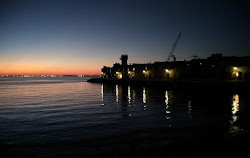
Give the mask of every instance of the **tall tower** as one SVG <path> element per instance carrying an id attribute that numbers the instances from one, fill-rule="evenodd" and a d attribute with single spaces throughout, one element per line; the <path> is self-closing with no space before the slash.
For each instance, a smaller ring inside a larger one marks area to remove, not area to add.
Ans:
<path id="1" fill-rule="evenodd" d="M 125 67 L 127 66 L 128 55 L 122 55 L 120 59 L 122 62 L 122 66 Z"/>
<path id="2" fill-rule="evenodd" d="M 123 80 L 124 78 L 128 78 L 128 66 L 127 65 L 128 55 L 122 55 L 120 59 L 122 62 L 122 76 Z"/>

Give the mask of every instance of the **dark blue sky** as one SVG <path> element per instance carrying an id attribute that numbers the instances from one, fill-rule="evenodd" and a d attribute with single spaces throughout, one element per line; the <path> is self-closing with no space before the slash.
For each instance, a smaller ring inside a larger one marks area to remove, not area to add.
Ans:
<path id="1" fill-rule="evenodd" d="M 175 53 L 177 60 L 190 59 L 192 55 L 197 55 L 201 58 L 205 58 L 213 53 L 221 53 L 224 55 L 250 55 L 250 21 L 250 5 L 245 1 L 218 0 L 202 1 L 191 1 L 177 0 L 173 1 L 141 0 L 91 0 L 87 1 L 61 0 L 24 0 L 20 1 L 7 0 L 0 3 L 0 61 L 1 59 L 0 69 L 13 65 L 27 63 L 44 63 L 56 68 L 69 66 L 75 69 L 89 65 L 96 71 L 100 69 L 103 65 L 111 65 L 115 62 L 118 62 L 121 54 L 129 54 L 129 62 L 134 63 L 161 61 L 166 60 L 169 52 L 179 32 L 183 32 Z M 83 67 L 82 72 L 88 72 Z"/>

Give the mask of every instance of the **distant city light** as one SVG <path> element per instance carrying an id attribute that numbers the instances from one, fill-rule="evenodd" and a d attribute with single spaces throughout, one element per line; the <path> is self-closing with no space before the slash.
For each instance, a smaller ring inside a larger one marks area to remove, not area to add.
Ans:
<path id="1" fill-rule="evenodd" d="M 164 70 L 168 73 L 170 71 L 167 69 Z"/>
<path id="2" fill-rule="evenodd" d="M 145 69 L 144 71 L 143 69 L 143 73 L 146 73 Z"/>
<path id="3" fill-rule="evenodd" d="M 234 70 L 237 70 L 237 67 L 234 67 Z"/>

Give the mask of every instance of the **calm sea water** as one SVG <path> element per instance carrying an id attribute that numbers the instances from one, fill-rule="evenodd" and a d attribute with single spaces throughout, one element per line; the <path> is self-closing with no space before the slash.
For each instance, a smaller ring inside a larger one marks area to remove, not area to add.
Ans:
<path id="1" fill-rule="evenodd" d="M 0 85 L 0 143 L 5 144 L 62 142 L 114 136 L 140 130 L 180 127 L 188 127 L 208 125 L 212 126 L 211 131 L 216 131 L 220 130 L 226 135 L 231 136 L 238 135 L 249 130 L 248 120 L 249 110 L 249 98 L 248 93 L 237 90 L 190 89 L 170 90 L 166 87 L 128 86 L 99 84 L 95 84 L 86 82 L 87 78 L 71 78 L 1 78 Z"/>

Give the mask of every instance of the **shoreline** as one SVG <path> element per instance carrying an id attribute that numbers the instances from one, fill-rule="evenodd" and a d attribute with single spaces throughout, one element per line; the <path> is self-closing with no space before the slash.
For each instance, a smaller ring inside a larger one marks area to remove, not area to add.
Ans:
<path id="1" fill-rule="evenodd" d="M 149 86 L 161 86 L 170 88 L 174 89 L 183 88 L 237 88 L 235 89 L 241 88 L 239 89 L 249 88 L 250 86 L 250 82 L 248 81 L 233 81 L 235 80 L 229 81 L 217 81 L 211 80 L 213 81 L 203 80 L 187 80 L 179 81 L 181 80 L 172 81 L 161 79 L 116 79 L 96 78 L 92 78 L 88 80 L 87 81 L 87 82 L 92 83 L 100 83 L 111 84 L 126 85 L 130 85 Z"/>

